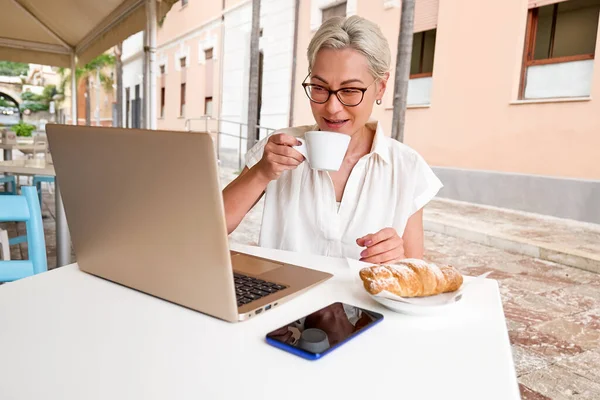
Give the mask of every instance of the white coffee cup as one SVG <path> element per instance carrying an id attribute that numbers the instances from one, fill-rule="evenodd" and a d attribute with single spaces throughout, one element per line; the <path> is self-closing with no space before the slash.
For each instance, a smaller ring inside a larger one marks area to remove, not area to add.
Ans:
<path id="1" fill-rule="evenodd" d="M 334 132 L 324 131 L 308 131 L 303 138 L 297 138 L 302 144 L 294 148 L 302 154 L 308 162 L 311 168 L 326 171 L 339 171 L 351 139 L 349 135 Z"/>

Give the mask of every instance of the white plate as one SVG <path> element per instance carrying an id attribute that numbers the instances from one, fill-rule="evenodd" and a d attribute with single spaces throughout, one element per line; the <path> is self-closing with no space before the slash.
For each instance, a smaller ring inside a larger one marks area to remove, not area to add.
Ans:
<path id="1" fill-rule="evenodd" d="M 436 304 L 416 304 L 390 299 L 382 296 L 369 294 L 373 299 L 385 307 L 396 312 L 413 315 L 433 315 L 446 312 L 460 302 L 463 296 L 458 296 L 456 301 Z"/>
<path id="2" fill-rule="evenodd" d="M 395 295 L 385 292 L 375 295 L 369 294 L 373 299 L 387 308 L 397 312 L 414 315 L 429 315 L 438 314 L 443 312 L 447 312 L 461 302 L 465 295 L 466 289 L 472 285 L 483 281 L 493 271 L 489 271 L 476 277 L 467 276 L 463 276 L 463 284 L 457 291 L 453 292 L 443 293 L 438 295 L 419 298 L 400 298 L 394 300 Z"/>
<path id="3" fill-rule="evenodd" d="M 385 291 L 375 295 L 368 293 L 373 299 L 385 307 L 391 310 L 402 313 L 414 315 L 430 315 L 448 312 L 458 304 L 461 303 L 465 293 L 465 289 L 475 283 L 480 282 L 486 278 L 491 272 L 491 270 L 479 276 L 475 277 L 463 275 L 463 284 L 459 289 L 453 292 L 443 293 L 434 296 L 407 298 L 403 298 Z M 364 289 L 362 282 L 358 275 L 360 269 L 373 265 L 347 258 L 350 269 L 356 272 L 354 274 L 356 282 Z"/>

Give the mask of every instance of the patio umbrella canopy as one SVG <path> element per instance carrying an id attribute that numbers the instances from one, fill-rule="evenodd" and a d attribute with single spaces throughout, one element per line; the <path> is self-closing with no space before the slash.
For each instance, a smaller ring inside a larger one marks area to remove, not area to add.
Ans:
<path id="1" fill-rule="evenodd" d="M 149 0 L 0 0 L 0 7 L 2 19 L 0 26 L 0 60 L 4 60 L 67 67 L 71 67 L 71 58 L 73 54 L 77 56 L 77 63 L 83 65 L 98 55 L 135 33 L 145 29 L 147 20 L 146 9 Z M 156 17 L 159 21 L 178 0 L 156 0 Z"/>
<path id="2" fill-rule="evenodd" d="M 159 20 L 163 18 L 177 0 L 0 0 L 0 60 L 67 67 L 73 70 L 79 65 L 83 65 L 133 34 L 143 30 L 147 31 L 146 39 L 147 53 L 146 72 L 146 114 L 149 128 L 154 128 L 156 103 L 155 84 L 153 77 L 153 65 L 155 61 L 156 27 Z M 71 252 L 70 238 L 57 178 L 55 182 L 56 188 L 56 214 L 57 266 L 69 264 Z M 77 95 L 75 74 L 71 74 L 71 90 L 74 98 L 71 103 L 73 122 L 77 125 Z"/>

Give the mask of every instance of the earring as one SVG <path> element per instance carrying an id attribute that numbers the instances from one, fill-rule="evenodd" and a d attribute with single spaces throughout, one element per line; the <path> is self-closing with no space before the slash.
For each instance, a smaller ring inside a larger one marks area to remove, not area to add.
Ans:
<path id="1" fill-rule="evenodd" d="M 382 104 L 382 100 L 381 99 L 377 99 L 376 102 L 377 105 L 381 105 Z"/>

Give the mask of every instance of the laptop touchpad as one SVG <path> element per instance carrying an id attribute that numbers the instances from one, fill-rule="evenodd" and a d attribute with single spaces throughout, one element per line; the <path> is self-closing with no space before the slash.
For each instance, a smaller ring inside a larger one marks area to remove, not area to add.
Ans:
<path id="1" fill-rule="evenodd" d="M 251 275 L 260 275 L 278 268 L 282 267 L 284 265 L 282 263 L 261 259 L 249 256 L 242 254 L 236 254 L 232 256 L 232 263 L 234 271 Z"/>

